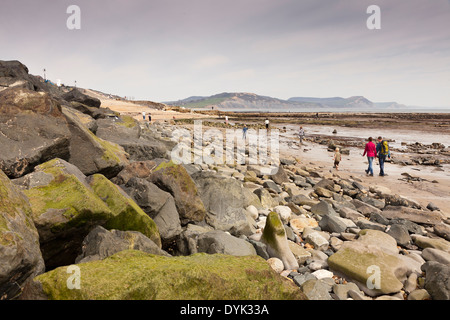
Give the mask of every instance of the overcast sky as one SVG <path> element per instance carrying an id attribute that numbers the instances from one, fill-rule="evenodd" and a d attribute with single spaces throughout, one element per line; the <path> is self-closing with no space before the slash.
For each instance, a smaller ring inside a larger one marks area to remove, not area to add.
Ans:
<path id="1" fill-rule="evenodd" d="M 375 102 L 394 101 L 408 105 L 432 107 L 450 107 L 450 0 L 199 0 L 0 0 L 0 60 L 18 60 L 28 66 L 30 73 L 42 75 L 45 67 L 50 80 L 61 79 L 64 84 L 73 85 L 75 80 L 80 87 L 96 89 L 109 93 L 156 101 L 178 100 L 195 95 L 210 95 L 223 92 L 249 92 L 284 99 L 297 96 L 318 97 L 346 97 L 361 95 Z M 366 25 L 368 5 L 378 5 L 381 10 L 381 30 L 369 30 Z M 66 13 L 67 6 L 77 4 L 81 10 L 81 30 L 69 30 L 65 24 L 70 15 Z"/>

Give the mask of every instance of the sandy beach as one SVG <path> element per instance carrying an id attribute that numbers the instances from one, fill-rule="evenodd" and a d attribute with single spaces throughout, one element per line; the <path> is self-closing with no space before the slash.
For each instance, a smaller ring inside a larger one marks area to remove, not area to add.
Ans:
<path id="1" fill-rule="evenodd" d="M 146 119 L 148 119 L 148 114 L 151 114 L 152 118 L 152 121 L 161 121 L 177 119 L 183 119 L 187 118 L 191 119 L 196 118 L 206 118 L 209 116 L 201 114 L 188 112 L 179 112 L 172 110 L 167 110 L 170 108 L 168 106 L 166 110 L 160 110 L 144 105 L 137 104 L 133 102 L 120 99 L 121 100 L 114 99 L 98 93 L 91 90 L 84 90 L 84 93 L 96 98 L 100 99 L 102 108 L 108 108 L 114 111 L 118 112 L 123 115 L 128 115 L 139 121 L 143 121 L 142 113 L 145 112 L 146 114 Z"/>
<path id="2" fill-rule="evenodd" d="M 362 156 L 364 144 L 357 148 L 350 148 L 350 155 L 344 155 L 338 172 L 333 168 L 332 160 L 333 153 L 328 151 L 326 146 L 306 140 L 301 147 L 295 134 L 299 123 L 306 123 L 305 127 L 307 134 L 321 135 L 333 137 L 332 132 L 334 127 L 342 136 L 371 135 L 376 136 L 380 134 L 403 138 L 402 140 L 417 141 L 424 143 L 441 142 L 448 146 L 450 139 L 449 122 L 448 116 L 436 122 L 436 117 L 430 117 L 426 115 L 388 114 L 379 114 L 375 116 L 376 122 L 370 120 L 374 115 L 369 116 L 365 114 L 332 115 L 328 113 L 316 121 L 323 121 L 319 124 L 311 124 L 314 114 L 305 114 L 297 118 L 290 117 L 284 118 L 279 115 L 271 115 L 272 127 L 279 129 L 281 133 L 280 158 L 295 158 L 305 165 L 319 166 L 325 172 L 330 172 L 343 178 L 353 178 L 360 179 L 364 184 L 385 186 L 398 193 L 418 202 L 425 207 L 431 202 L 438 206 L 446 216 L 450 218 L 450 165 L 446 164 L 441 167 L 420 165 L 410 166 L 404 166 L 396 164 L 386 163 L 385 168 L 387 176 L 382 177 L 378 176 L 379 169 L 378 162 L 374 163 L 374 177 L 367 176 L 364 171 L 367 167 L 367 159 Z M 203 114 L 191 112 L 179 112 L 171 110 L 159 110 L 127 101 L 111 99 L 89 91 L 87 93 L 98 98 L 102 101 L 102 107 L 111 109 L 125 115 L 130 115 L 138 121 L 143 121 L 142 112 L 151 113 L 152 121 L 169 121 L 175 119 L 202 119 L 210 121 L 224 123 L 224 115 L 228 114 L 230 119 L 230 126 L 240 127 L 244 123 L 254 124 L 261 120 L 249 114 L 247 120 L 243 114 L 222 113 L 220 119 L 217 114 Z M 421 181 L 405 181 L 405 174 L 415 177 L 419 177 Z M 387 119 L 388 127 L 380 128 L 381 119 Z M 391 141 L 391 146 L 400 147 L 400 140 Z M 420 126 L 418 131 L 417 122 L 422 120 L 425 125 Z M 350 121 L 361 125 L 347 126 Z M 401 156 L 393 152 L 393 157 Z M 208 126 L 204 126 L 204 130 L 208 130 Z M 263 113 L 260 117 L 266 117 Z"/>

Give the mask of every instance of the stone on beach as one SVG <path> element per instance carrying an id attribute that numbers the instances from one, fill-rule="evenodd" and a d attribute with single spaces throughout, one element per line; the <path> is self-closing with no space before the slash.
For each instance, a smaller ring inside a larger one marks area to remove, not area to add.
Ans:
<path id="1" fill-rule="evenodd" d="M 29 202 L 27 198 L 7 177 L 0 169 L 0 257 L 1 261 L 0 274 L 0 299 L 12 299 L 18 296 L 29 281 L 39 274 L 43 273 L 45 268 L 44 263 L 39 244 L 39 237 L 38 232 L 32 220 L 32 210 Z"/>
<path id="2" fill-rule="evenodd" d="M 183 225 L 189 221 L 202 221 L 206 215 L 206 210 L 202 201 L 198 193 L 198 190 L 196 185 L 183 166 L 170 161 L 161 163 L 158 167 L 153 170 L 149 178 L 150 181 L 159 187 L 159 188 L 168 192 L 174 197 L 175 203 Z"/>
<path id="3" fill-rule="evenodd" d="M 396 240 L 383 232 L 375 230 L 361 230 L 358 240 L 344 242 L 339 250 L 328 258 L 328 262 L 330 269 L 342 274 L 349 278 L 360 286 L 365 293 L 372 296 L 395 293 L 401 290 L 406 279 L 408 268 L 403 260 L 399 258 Z M 379 281 L 372 283 L 372 279 Z M 375 278 L 371 278 L 373 273 Z"/>
<path id="4" fill-rule="evenodd" d="M 267 245 L 267 249 L 269 256 L 279 258 L 283 263 L 286 269 L 297 269 L 299 265 L 290 248 L 286 236 L 286 232 L 280 219 L 278 214 L 274 212 L 270 212 L 267 218 L 262 237 L 261 241 Z"/>

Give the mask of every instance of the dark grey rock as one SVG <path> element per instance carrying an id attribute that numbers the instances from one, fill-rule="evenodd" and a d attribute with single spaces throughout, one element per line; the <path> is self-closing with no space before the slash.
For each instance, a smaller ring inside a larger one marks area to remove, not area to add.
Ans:
<path id="1" fill-rule="evenodd" d="M 123 250 L 138 250 L 157 255 L 170 256 L 168 253 L 161 249 L 151 240 L 140 232 L 134 231 L 107 230 L 101 226 L 97 226 L 89 232 L 83 241 L 82 246 L 82 253 L 76 258 L 75 263 L 82 263 L 92 261 L 101 260 Z"/>
<path id="2" fill-rule="evenodd" d="M 233 236 L 225 232 L 219 230 L 215 230 L 199 235 L 197 242 L 198 252 L 204 252 L 209 254 L 213 254 L 217 253 L 237 256 L 256 255 L 256 251 L 252 244 L 247 241 Z"/>
<path id="3" fill-rule="evenodd" d="M 435 211 L 440 210 L 439 207 L 438 207 L 434 204 L 431 202 L 429 203 L 428 204 L 426 208 L 432 211 Z"/>
<path id="4" fill-rule="evenodd" d="M 317 204 L 313 205 L 311 208 L 311 212 L 313 213 L 321 216 L 330 215 L 338 216 L 338 215 L 334 209 L 332 208 L 331 204 L 323 200 L 322 200 Z"/>
<path id="5" fill-rule="evenodd" d="M 94 98 L 83 93 L 79 90 L 75 88 L 70 91 L 62 96 L 62 98 L 68 102 L 76 102 L 95 108 L 100 108 L 101 104 L 101 103 L 100 99 Z"/>
<path id="6" fill-rule="evenodd" d="M 340 217 L 331 215 L 324 215 L 320 221 L 319 222 L 319 226 L 320 226 L 322 230 L 327 231 L 332 233 L 335 232 L 339 233 L 344 232 L 346 231 L 347 227 L 347 226 L 342 220 Z"/>
<path id="7" fill-rule="evenodd" d="M 389 219 L 385 218 L 382 214 L 375 212 L 370 214 L 370 221 L 376 222 L 384 225 L 388 225 L 389 223 Z"/>
<path id="8" fill-rule="evenodd" d="M 228 231 L 232 234 L 237 236 L 244 235 L 250 235 L 254 232 L 252 221 L 248 219 L 245 208 L 246 200 L 243 193 L 244 188 L 241 182 L 233 178 L 226 177 L 210 172 L 203 171 L 194 174 L 192 177 L 198 187 L 199 195 L 207 211 L 206 216 L 206 222 L 215 229 L 224 231 Z"/>
<path id="9" fill-rule="evenodd" d="M 267 252 L 267 245 L 264 243 L 260 241 L 250 240 L 252 239 L 248 240 L 254 247 L 256 251 L 256 254 L 266 260 L 268 260 L 270 257 L 268 253 Z"/>
<path id="10" fill-rule="evenodd" d="M 388 234 L 394 238 L 397 242 L 397 244 L 404 247 L 411 243 L 411 238 L 408 231 L 408 230 L 405 225 L 401 224 L 392 224 L 387 232 L 387 234 Z"/>
<path id="11" fill-rule="evenodd" d="M 268 188 L 273 190 L 277 193 L 281 193 L 282 190 L 281 189 L 276 183 L 270 180 L 268 180 L 263 183 L 263 187 Z"/>
<path id="12" fill-rule="evenodd" d="M 425 281 L 425 288 L 434 300 L 450 300 L 450 266 L 437 262 L 433 261 L 429 261 L 422 265 L 421 269 L 426 272 Z"/>
<path id="13" fill-rule="evenodd" d="M 144 179 L 135 177 L 128 180 L 126 184 L 122 186 L 124 191 L 140 206 L 140 208 L 152 218 L 158 227 L 162 242 L 166 243 L 181 233 L 181 221 L 173 198 L 171 194 L 158 188 L 156 185 Z"/>

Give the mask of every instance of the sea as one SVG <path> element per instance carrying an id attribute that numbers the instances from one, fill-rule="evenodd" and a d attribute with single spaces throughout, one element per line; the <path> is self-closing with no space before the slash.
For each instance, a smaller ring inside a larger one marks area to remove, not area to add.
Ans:
<path id="1" fill-rule="evenodd" d="M 256 109 L 242 108 L 221 108 L 217 110 L 227 112 L 250 113 L 312 113 L 319 112 L 352 113 L 450 113 L 450 108 L 424 108 L 384 109 L 380 108 L 372 109 L 357 109 L 353 108 L 349 109 L 343 108 L 319 108 L 315 109 L 311 108 L 297 108 L 293 109 L 291 108 L 287 109 L 279 108 L 260 108 Z M 201 111 L 206 109 L 203 108 L 192 108 L 192 110 L 196 110 Z"/>

